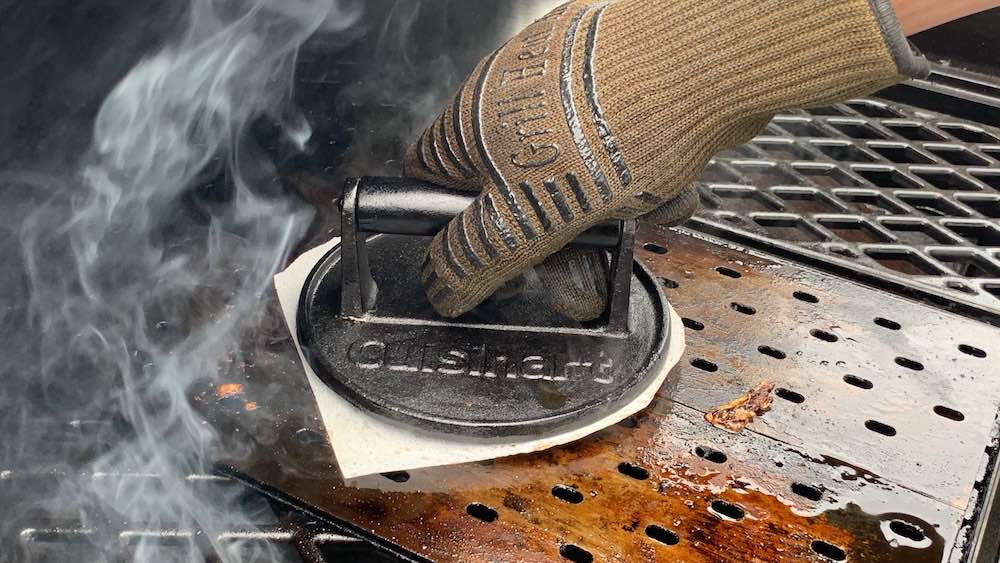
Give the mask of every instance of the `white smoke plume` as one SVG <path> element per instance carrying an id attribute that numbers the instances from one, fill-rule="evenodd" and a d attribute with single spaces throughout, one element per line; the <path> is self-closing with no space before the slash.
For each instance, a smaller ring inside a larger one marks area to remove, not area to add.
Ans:
<path id="1" fill-rule="evenodd" d="M 0 499 L 12 487 L 21 466 L 62 476 L 45 482 L 59 491 L 27 490 L 30 514 L 8 512 L 0 524 L 0 539 L 29 515 L 71 519 L 51 523 L 98 536 L 101 529 L 151 530 L 112 540 L 126 561 L 182 560 L 273 561 L 281 557 L 263 542 L 247 552 L 219 543 L 220 532 L 253 528 L 266 504 L 248 505 L 240 498 L 204 498 L 189 477 L 207 473 L 216 459 L 241 457 L 238 451 L 215 452 L 223 437 L 191 407 L 193 391 L 229 381 L 230 375 L 259 360 L 254 346 L 241 345 L 260 331 L 272 278 L 307 232 L 316 210 L 285 189 L 273 151 L 261 149 L 258 130 L 278 131 L 282 149 L 314 151 L 329 175 L 397 173 L 403 148 L 437 114 L 478 59 L 548 7 L 555 0 L 508 0 L 496 3 L 401 0 L 188 0 L 182 24 L 120 79 L 97 110 L 89 143 L 47 143 L 55 148 L 32 173 L 0 171 L 0 259 L 13 267 L 0 269 L 0 284 L 12 289 L 0 296 L 0 327 L 10 349 L 0 367 L 0 463 L 14 460 L 13 473 L 0 465 Z M 349 48 L 360 63 L 331 106 L 375 108 L 369 115 L 357 116 L 349 146 L 313 141 L 310 125 L 291 102 L 299 49 L 310 38 L 333 48 L 301 63 L 322 80 L 337 69 L 337 49 Z M 49 443 L 48 438 L 65 433 L 35 426 L 38 421 L 71 421 L 86 441 Z M 172 5 L 147 14 L 142 6 L 128 10 L 122 21 L 141 31 L 151 18 L 176 13 Z M 75 68 L 61 92 L 77 93 L 101 83 Z M 143 44 L 133 36 L 98 42 L 126 50 Z M 26 59 L 21 78 L 40 71 L 46 58 Z M 24 100 L 42 96 L 26 80 Z M 8 561 L 10 545 L 0 545 L 0 561 Z M 0 123 L 2 138 L 17 136 Z"/>
<path id="2" fill-rule="evenodd" d="M 68 506 L 85 497 L 99 499 L 102 513 L 80 513 L 83 529 L 100 528 L 103 519 L 125 521 L 141 528 L 205 531 L 200 549 L 194 541 L 180 560 L 203 560 L 206 542 L 219 559 L 230 561 L 231 554 L 217 544 L 215 531 L 251 526 L 251 518 L 232 503 L 200 499 L 187 477 L 210 470 L 215 433 L 193 410 L 188 399 L 193 384 L 218 377 L 230 365 L 240 363 L 240 336 L 261 319 L 261 304 L 273 277 L 311 220 L 311 210 L 280 190 L 274 165 L 249 134 L 252 125 L 262 119 L 279 124 L 287 145 L 302 147 L 310 136 L 309 126 L 290 104 L 297 49 L 317 30 L 333 34 L 354 24 L 358 10 L 337 0 L 191 0 L 183 33 L 133 67 L 106 98 L 95 120 L 92 147 L 80 160 L 78 173 L 62 184 L 21 175 L 16 183 L 44 189 L 46 202 L 30 211 L 18 233 L 30 290 L 28 331 L 37 336 L 37 370 L 42 381 L 58 381 L 84 369 L 101 375 L 69 396 L 46 397 L 81 420 L 99 420 L 111 410 L 119 412 L 129 438 L 113 445 L 88 467 L 83 489 L 68 487 L 55 498 Z M 138 561 L 161 561 L 155 546 L 139 541 L 128 557 Z M 102 480 L 101 475 L 124 473 L 129 477 Z M 273 560 L 272 554 L 258 553 L 259 561 Z M 18 448 L 32 448 L 31 435 Z"/>

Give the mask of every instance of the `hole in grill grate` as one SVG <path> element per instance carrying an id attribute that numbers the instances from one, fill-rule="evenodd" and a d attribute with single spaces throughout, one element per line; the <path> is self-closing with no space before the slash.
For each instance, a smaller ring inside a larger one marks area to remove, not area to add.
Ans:
<path id="1" fill-rule="evenodd" d="M 743 159 L 747 158 L 751 159 L 757 157 L 754 151 L 747 145 L 739 146 L 721 151 L 715 156 L 725 159 Z"/>
<path id="2" fill-rule="evenodd" d="M 674 532 L 657 525 L 650 525 L 646 527 L 645 532 L 648 537 L 666 545 L 675 545 L 679 543 L 679 536 Z"/>
<path id="3" fill-rule="evenodd" d="M 720 213 L 719 215 L 722 219 L 726 221 L 737 225 L 741 225 L 745 223 L 745 220 L 740 216 L 732 213 L 724 214 Z"/>
<path id="4" fill-rule="evenodd" d="M 466 506 L 466 511 L 470 516 L 487 523 L 491 523 L 497 520 L 498 514 L 495 510 L 481 503 L 472 503 Z"/>
<path id="5" fill-rule="evenodd" d="M 903 194 L 897 194 L 898 199 L 910 205 L 925 215 L 938 217 L 941 216 L 966 216 L 969 214 L 953 204 L 939 195 Z"/>
<path id="6" fill-rule="evenodd" d="M 825 213 L 838 212 L 842 209 L 828 196 L 812 189 L 790 188 L 778 188 L 773 191 L 774 195 L 782 199 L 786 207 L 796 212 L 803 214 Z"/>
<path id="7" fill-rule="evenodd" d="M 914 245 L 925 245 L 938 243 L 945 244 L 954 244 L 953 239 L 924 219 L 904 218 L 887 218 L 880 220 L 881 225 L 894 233 L 901 242 Z"/>
<path id="8" fill-rule="evenodd" d="M 797 495 L 813 501 L 820 501 L 822 498 L 822 492 L 819 488 L 809 485 L 801 483 L 792 483 L 791 488 L 792 492 Z"/>
<path id="9" fill-rule="evenodd" d="M 922 141 L 934 141 L 945 140 L 948 138 L 920 124 L 902 123 L 887 124 L 884 125 L 894 132 L 909 140 Z"/>
<path id="10" fill-rule="evenodd" d="M 821 540 L 813 540 L 810 545 L 811 549 L 817 554 L 830 560 L 837 561 L 844 561 L 848 558 L 846 552 L 841 548 L 837 546 Z"/>
<path id="11" fill-rule="evenodd" d="M 982 130 L 959 124 L 938 124 L 938 128 L 946 132 L 959 140 L 971 143 L 995 143 L 1000 142 L 1000 139 Z"/>
<path id="12" fill-rule="evenodd" d="M 902 537 L 917 543 L 923 542 L 926 538 L 925 534 L 918 526 L 899 520 L 894 520 L 890 522 L 889 528 L 892 532 Z"/>
<path id="13" fill-rule="evenodd" d="M 381 473 L 381 475 L 386 478 L 397 483 L 403 483 L 407 482 L 410 478 L 410 474 L 405 471 L 398 471 L 394 472 Z"/>
<path id="14" fill-rule="evenodd" d="M 916 150 L 906 145 L 898 144 L 892 144 L 870 143 L 868 147 L 894 163 L 911 164 L 930 164 L 935 161 L 931 158 L 920 153 Z"/>
<path id="15" fill-rule="evenodd" d="M 866 254 L 881 265 L 892 270 L 906 274 L 913 275 L 940 275 L 940 272 L 931 264 L 911 251 L 904 249 L 867 249 Z"/>
<path id="16" fill-rule="evenodd" d="M 772 211 L 776 209 L 774 205 L 754 189 L 750 188 L 724 187 L 714 186 L 710 188 L 713 193 L 721 199 L 724 207 L 731 210 L 740 212 L 761 211 Z"/>
<path id="17" fill-rule="evenodd" d="M 782 351 L 769 346 L 758 346 L 758 351 L 762 354 L 769 356 L 773 358 L 781 360 L 785 359 L 788 356 Z"/>
<path id="18" fill-rule="evenodd" d="M 969 355 L 978 358 L 982 359 L 987 357 L 987 353 L 983 350 L 973 346 L 965 344 L 961 344 L 958 348 L 963 354 Z"/>
<path id="19" fill-rule="evenodd" d="M 810 114 L 818 116 L 843 116 L 848 114 L 837 107 L 829 106 L 822 106 L 824 107 L 812 108 L 805 110 Z"/>
<path id="20" fill-rule="evenodd" d="M 879 434 L 889 437 L 895 436 L 897 433 L 896 429 L 889 425 L 875 420 L 869 420 L 865 422 L 866 428 Z"/>
<path id="21" fill-rule="evenodd" d="M 969 172 L 974 178 L 996 190 L 1000 191 L 1000 172 L 982 170 L 984 171 L 973 170 Z M 1000 161 L 1000 154 L 998 154 L 996 158 Z"/>
<path id="22" fill-rule="evenodd" d="M 704 324 L 698 321 L 686 317 L 682 318 L 682 322 L 686 328 L 697 331 L 701 331 L 705 328 Z"/>
<path id="23" fill-rule="evenodd" d="M 746 176 L 750 181 L 754 185 L 761 188 L 781 185 L 796 184 L 795 179 L 782 171 L 774 165 L 763 163 L 734 163 L 733 166 L 738 169 L 740 173 Z"/>
<path id="24" fill-rule="evenodd" d="M 986 291 L 998 299 L 1000 299 L 1000 284 L 989 284 L 982 287 L 986 290 Z"/>
<path id="25" fill-rule="evenodd" d="M 835 254 L 849 258 L 857 258 L 858 254 L 850 248 L 838 245 L 834 245 L 827 248 L 828 251 Z"/>
<path id="26" fill-rule="evenodd" d="M 644 468 L 634 464 L 626 462 L 623 462 L 618 465 L 617 469 L 622 474 L 637 480 L 645 480 L 649 478 L 649 472 Z"/>
<path id="27" fill-rule="evenodd" d="M 951 280 L 946 283 L 946 287 L 955 290 L 968 294 L 973 295 L 978 295 L 977 291 L 967 285 L 957 281 Z"/>
<path id="28" fill-rule="evenodd" d="M 725 453 L 710 447 L 702 446 L 697 446 L 695 449 L 695 454 L 699 457 L 708 461 L 719 464 L 725 463 L 728 459 Z"/>
<path id="29" fill-rule="evenodd" d="M 959 201 L 983 215 L 990 218 L 1000 218 L 1000 197 L 978 197 L 971 195 L 965 196 L 958 196 Z"/>
<path id="30" fill-rule="evenodd" d="M 696 358 L 690 361 L 692 366 L 698 369 L 708 372 L 715 372 L 719 370 L 718 365 L 712 362 L 702 358 Z"/>
<path id="31" fill-rule="evenodd" d="M 974 245 L 986 247 L 1000 246 L 1000 229 L 993 225 L 988 223 L 945 223 L 946 227 Z"/>
<path id="32" fill-rule="evenodd" d="M 734 279 L 738 279 L 742 277 L 742 274 L 736 271 L 726 267 L 721 266 L 716 268 L 716 271 L 720 274 Z"/>
<path id="33" fill-rule="evenodd" d="M 853 171 L 860 175 L 877 187 L 895 189 L 918 189 L 921 187 L 917 183 L 911 180 L 898 171 L 893 169 L 875 169 L 855 168 Z"/>
<path id="34" fill-rule="evenodd" d="M 962 147 L 942 146 L 927 146 L 926 149 L 950 163 L 955 165 L 976 166 L 985 166 L 989 164 L 988 160 Z"/>
<path id="35" fill-rule="evenodd" d="M 886 106 L 867 101 L 856 101 L 845 104 L 859 113 L 868 117 L 881 118 L 890 118 L 901 117 L 900 113 Z"/>
<path id="36" fill-rule="evenodd" d="M 887 139 L 886 135 L 864 123 L 858 122 L 840 122 L 831 120 L 828 123 L 850 137 L 856 139 Z"/>
<path id="37" fill-rule="evenodd" d="M 979 295 L 979 292 L 975 290 L 961 282 L 952 280 L 944 285 L 949 289 L 953 289 L 956 291 L 960 291 L 963 293 L 967 293 L 970 295 Z"/>
<path id="38" fill-rule="evenodd" d="M 739 176 L 730 172 L 718 164 L 716 163 L 711 163 L 703 172 L 700 179 L 704 182 L 713 183 L 735 183 L 739 182 L 740 178 Z"/>
<path id="39" fill-rule="evenodd" d="M 793 168 L 818 186 L 829 187 L 845 186 L 850 187 L 860 185 L 860 182 L 852 177 L 836 166 L 831 165 L 804 163 L 796 163 Z"/>
<path id="40" fill-rule="evenodd" d="M 979 191 L 977 186 L 964 178 L 953 170 L 912 170 L 910 171 L 937 188 L 944 190 L 956 190 Z"/>
<path id="41" fill-rule="evenodd" d="M 794 298 L 800 301 L 812 304 L 815 304 L 819 302 L 819 298 L 814 295 L 806 292 L 800 291 L 796 291 L 792 294 Z"/>
<path id="42" fill-rule="evenodd" d="M 660 255 L 664 255 L 668 253 L 668 249 L 667 248 L 655 243 L 646 243 L 642 246 L 644 250 Z"/>
<path id="43" fill-rule="evenodd" d="M 560 484 L 554 486 L 551 491 L 551 494 L 555 497 L 563 501 L 573 504 L 580 504 L 584 499 L 584 495 L 579 490 L 574 487 L 569 485 Z"/>
<path id="44" fill-rule="evenodd" d="M 882 194 L 867 192 L 855 192 L 841 191 L 835 194 L 854 209 L 861 213 L 871 215 L 883 215 L 906 214 L 906 210 Z"/>
<path id="45" fill-rule="evenodd" d="M 832 232 L 837 236 L 845 241 L 859 243 L 867 243 L 888 242 L 890 239 L 884 234 L 875 229 L 872 225 L 865 221 L 858 219 L 820 218 L 817 221 Z"/>
<path id="46" fill-rule="evenodd" d="M 842 142 L 826 141 L 822 142 L 812 141 L 814 146 L 833 160 L 844 162 L 873 162 L 875 159 L 848 142 Z"/>
<path id="47" fill-rule="evenodd" d="M 679 287 L 678 282 L 668 278 L 659 278 L 663 286 L 669 289 L 675 289 Z"/>
<path id="48" fill-rule="evenodd" d="M 734 302 L 729 305 L 733 310 L 746 315 L 753 315 L 757 313 L 756 309 L 750 306 L 735 302 Z"/>
<path id="49" fill-rule="evenodd" d="M 939 405 L 934 407 L 934 412 L 938 415 L 945 418 L 958 422 L 964 421 L 965 417 L 962 412 L 943 406 Z"/>
<path id="50" fill-rule="evenodd" d="M 892 320 L 881 317 L 874 318 L 874 323 L 877 325 L 890 330 L 900 330 L 901 328 L 900 324 Z"/>
<path id="51" fill-rule="evenodd" d="M 960 275 L 967 278 L 981 278 L 985 277 L 989 278 L 1000 277 L 1000 269 L 983 257 L 973 254 L 969 254 L 952 251 L 932 251 L 932 255 L 938 260 L 944 263 Z"/>
<path id="52" fill-rule="evenodd" d="M 847 383 L 860 389 L 869 390 L 873 388 L 873 384 L 870 380 L 851 374 L 849 374 L 844 376 L 843 380 Z"/>
<path id="53" fill-rule="evenodd" d="M 769 217 L 757 216 L 752 219 L 767 230 L 769 234 L 778 239 L 802 242 L 812 242 L 824 240 L 825 238 L 822 234 L 816 231 L 802 219 L 797 217 Z"/>
<path id="54" fill-rule="evenodd" d="M 809 332 L 813 337 L 822 340 L 826 342 L 833 343 L 838 341 L 840 339 L 836 335 L 826 331 L 818 329 L 814 329 Z"/>
<path id="55" fill-rule="evenodd" d="M 745 516 L 745 510 L 741 507 L 737 505 L 717 498 L 710 503 L 710 512 L 724 519 L 735 521 L 742 520 Z"/>
<path id="56" fill-rule="evenodd" d="M 895 358 L 895 363 L 900 366 L 914 371 L 922 371 L 924 368 L 923 364 L 915 360 L 900 356 Z"/>
<path id="57" fill-rule="evenodd" d="M 800 404 L 805 401 L 805 397 L 801 394 L 791 390 L 783 388 L 779 388 L 774 392 L 777 396 L 785 400 L 796 404 Z"/>
<path id="58" fill-rule="evenodd" d="M 559 552 L 562 557 L 574 563 L 592 563 L 593 559 L 593 555 L 588 551 L 580 547 L 573 544 L 565 544 L 560 547 Z"/>
<path id="59" fill-rule="evenodd" d="M 773 122 L 778 126 L 787 131 L 793 136 L 800 137 L 826 137 L 830 136 L 810 121 L 782 121 Z"/>

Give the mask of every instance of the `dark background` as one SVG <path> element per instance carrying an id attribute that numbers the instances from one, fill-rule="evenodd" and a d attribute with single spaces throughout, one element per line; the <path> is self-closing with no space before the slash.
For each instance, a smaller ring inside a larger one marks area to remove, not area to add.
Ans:
<path id="1" fill-rule="evenodd" d="M 0 8 L 0 138 L 0 170 L 35 168 L 79 153 L 89 139 L 91 121 L 105 95 L 139 59 L 160 47 L 172 31 L 182 26 L 187 2 L 173 1 L 61 0 L 7 1 Z M 299 102 L 312 118 L 320 133 L 335 136 L 341 157 L 352 140 L 344 132 L 352 128 L 366 133 L 364 124 L 343 122 L 345 116 L 357 120 L 357 112 L 347 111 L 352 101 L 369 105 L 408 100 L 431 91 L 447 91 L 484 53 L 501 41 L 511 10 L 525 3 L 512 1 L 470 2 L 451 0 L 395 3 L 389 0 L 365 1 L 365 14 L 354 32 L 333 37 L 317 36 L 308 43 L 301 58 L 300 78 L 306 82 L 322 74 L 333 80 L 299 88 Z M 930 56 L 966 68 L 1000 74 L 1000 56 L 995 35 L 1000 28 L 1000 9 L 994 9 L 917 35 L 913 41 Z M 391 74 L 396 84 L 375 84 L 373 89 L 363 87 L 365 81 L 374 82 Z M 374 147 L 380 158 L 398 149 L 391 141 L 387 146 Z M 329 166 L 337 166 L 336 155 L 327 151 Z M 393 121 L 387 116 L 376 115 L 377 121 Z"/>

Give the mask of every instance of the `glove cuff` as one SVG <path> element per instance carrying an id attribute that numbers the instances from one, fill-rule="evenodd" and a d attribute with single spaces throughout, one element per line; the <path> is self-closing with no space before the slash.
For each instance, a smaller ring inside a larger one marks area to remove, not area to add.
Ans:
<path id="1" fill-rule="evenodd" d="M 904 33 L 890 0 L 869 0 L 874 14 L 877 20 L 887 47 L 901 74 L 911 78 L 924 78 L 930 74 L 930 66 L 926 58 L 909 42 Z"/>

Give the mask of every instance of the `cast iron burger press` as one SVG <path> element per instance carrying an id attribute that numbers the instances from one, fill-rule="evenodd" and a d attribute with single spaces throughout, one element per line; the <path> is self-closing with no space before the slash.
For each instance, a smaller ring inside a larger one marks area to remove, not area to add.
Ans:
<path id="1" fill-rule="evenodd" d="M 342 242 L 318 262 L 302 290 L 297 319 L 298 339 L 313 370 L 324 383 L 358 407 L 402 423 L 436 431 L 477 437 L 530 436 L 553 433 L 595 421 L 628 404 L 658 379 L 671 326 L 666 301 L 654 276 L 633 259 L 634 220 L 600 225 L 582 234 L 573 244 L 602 248 L 611 254 L 609 300 L 603 318 L 585 326 L 553 311 L 536 276 L 528 274 L 519 288 L 508 288 L 457 319 L 443 319 L 434 312 L 421 288 L 419 271 L 432 236 L 473 201 L 474 195 L 408 179 L 367 177 L 348 181 L 342 200 Z"/>

